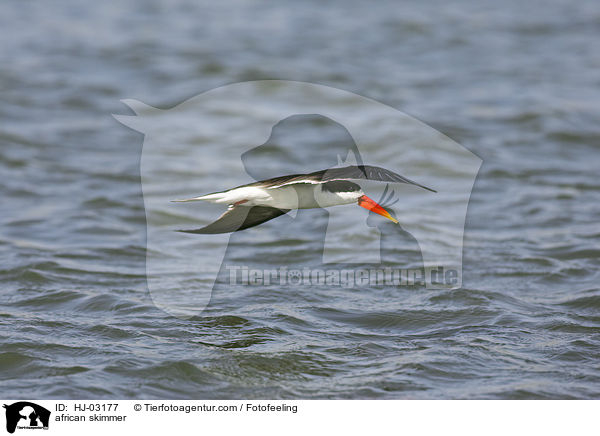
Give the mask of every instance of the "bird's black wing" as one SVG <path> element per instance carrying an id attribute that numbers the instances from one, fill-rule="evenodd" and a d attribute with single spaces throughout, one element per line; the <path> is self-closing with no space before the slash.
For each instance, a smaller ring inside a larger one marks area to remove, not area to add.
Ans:
<path id="1" fill-rule="evenodd" d="M 245 186 L 259 186 L 265 188 L 275 188 L 288 185 L 301 183 L 318 184 L 336 180 L 368 180 L 386 182 L 405 183 L 417 186 L 433 192 L 438 192 L 402 176 L 392 171 L 377 166 L 361 165 L 359 166 L 350 166 L 339 168 L 333 168 L 314 172 L 307 174 L 297 174 L 275 178 L 253 183 Z"/>
<path id="2" fill-rule="evenodd" d="M 275 218 L 289 212 L 289 209 L 279 209 L 270 207 L 258 206 L 249 207 L 245 206 L 234 206 L 229 209 L 214 222 L 202 228 L 189 230 L 179 230 L 180 232 L 200 234 L 214 234 L 234 232 L 253 227 Z"/>

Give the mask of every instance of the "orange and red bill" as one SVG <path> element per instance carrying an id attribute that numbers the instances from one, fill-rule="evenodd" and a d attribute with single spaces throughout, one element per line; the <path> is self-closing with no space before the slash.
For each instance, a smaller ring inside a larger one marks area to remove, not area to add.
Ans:
<path id="1" fill-rule="evenodd" d="M 365 195 L 362 195 L 358 200 L 358 205 L 366 209 L 383 216 L 389 219 L 398 225 L 398 221 L 390 215 L 388 211 L 387 211 L 381 206 L 373 200 Z"/>

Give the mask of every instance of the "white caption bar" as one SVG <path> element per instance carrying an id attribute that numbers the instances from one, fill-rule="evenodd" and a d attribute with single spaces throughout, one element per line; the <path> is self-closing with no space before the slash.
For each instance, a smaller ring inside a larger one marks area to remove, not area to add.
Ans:
<path id="1" fill-rule="evenodd" d="M 1 432 L 7 431 L 19 436 L 36 435 L 92 435 L 121 434 L 161 435 L 168 434 L 231 434 L 238 431 L 242 434 L 281 435 L 308 434 L 342 434 L 346 435 L 385 434 L 418 435 L 424 434 L 491 435 L 521 435 L 542 434 L 547 435 L 586 434 L 597 429 L 596 417 L 599 404 L 595 401 L 327 401 L 282 401 L 248 400 L 226 401 L 129 400 L 91 401 L 23 400 L 1 400 L 4 407 Z"/>

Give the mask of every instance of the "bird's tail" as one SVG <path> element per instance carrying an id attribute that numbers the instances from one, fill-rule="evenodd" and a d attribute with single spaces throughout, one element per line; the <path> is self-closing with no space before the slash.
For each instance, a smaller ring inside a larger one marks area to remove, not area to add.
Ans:
<path id="1" fill-rule="evenodd" d="M 218 192 L 220 193 L 213 193 L 197 197 L 190 198 L 186 199 L 182 199 L 170 200 L 173 202 L 183 202 L 202 201 L 206 201 L 218 203 L 221 199 L 222 201 L 224 196 L 222 192 Z"/>

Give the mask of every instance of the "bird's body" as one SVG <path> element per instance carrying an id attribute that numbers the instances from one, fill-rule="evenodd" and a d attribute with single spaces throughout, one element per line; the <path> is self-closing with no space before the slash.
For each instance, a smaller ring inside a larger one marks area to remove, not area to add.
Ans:
<path id="1" fill-rule="evenodd" d="M 307 174 L 294 174 L 260 181 L 226 190 L 175 202 L 202 201 L 229 205 L 228 210 L 216 221 L 203 228 L 192 230 L 181 230 L 188 233 L 228 233 L 252 227 L 279 216 L 293 209 L 321 208 L 354 203 L 383 216 L 397 223 L 381 206 L 366 196 L 358 184 L 348 181 L 358 179 L 412 184 L 434 192 L 433 190 L 380 167 L 368 166 L 350 166 L 342 168 L 335 168 Z"/>
<path id="2" fill-rule="evenodd" d="M 189 201 L 201 200 L 219 204 L 236 205 L 249 207 L 254 206 L 260 206 L 273 207 L 281 209 L 305 209 L 341 205 L 356 202 L 357 198 L 353 195 L 343 195 L 347 193 L 330 192 L 321 184 L 301 184 L 297 184 L 275 188 L 270 188 L 255 186 L 245 186 L 234 188 L 230 190 L 206 195 L 188 200 Z"/>

